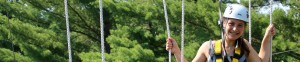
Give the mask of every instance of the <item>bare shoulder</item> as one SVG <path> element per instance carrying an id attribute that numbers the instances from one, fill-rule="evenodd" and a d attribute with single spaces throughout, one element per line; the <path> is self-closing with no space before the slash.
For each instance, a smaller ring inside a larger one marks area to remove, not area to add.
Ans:
<path id="1" fill-rule="evenodd" d="M 213 45 L 214 41 L 206 41 L 200 46 L 203 47 L 209 47 L 211 44 L 212 43 Z M 210 44 L 210 42 L 211 42 L 211 43 Z"/>
<path id="2" fill-rule="evenodd" d="M 206 41 L 203 43 L 202 44 L 199 49 L 195 57 L 192 62 L 205 62 L 207 58 L 208 56 L 209 58 L 209 49 L 210 45 L 214 43 L 213 41 L 209 42 L 211 41 Z"/>
<path id="3" fill-rule="evenodd" d="M 202 44 L 199 50 L 203 51 L 203 52 L 207 58 L 209 55 L 209 50 L 210 46 L 211 46 L 216 42 L 212 40 L 213 41 L 207 41 Z"/>

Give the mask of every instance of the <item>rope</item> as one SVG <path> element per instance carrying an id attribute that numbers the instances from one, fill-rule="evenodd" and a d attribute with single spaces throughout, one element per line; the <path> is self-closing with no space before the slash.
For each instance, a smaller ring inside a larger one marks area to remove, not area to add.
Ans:
<path id="1" fill-rule="evenodd" d="M 165 17 L 167 30 L 168 38 L 170 38 L 170 32 L 168 18 L 166 5 L 166 1 L 164 0 L 163 0 L 164 10 Z M 171 62 L 171 48 L 168 52 L 169 60 L 169 62 Z"/>
<path id="2" fill-rule="evenodd" d="M 182 27 L 181 31 L 182 29 L 181 33 L 182 31 L 181 36 L 181 62 L 184 62 L 184 0 L 182 0 L 182 23 L 181 21 L 182 25 L 181 27 Z"/>
<path id="3" fill-rule="evenodd" d="M 272 24 L 272 8 L 273 0 L 270 0 L 270 24 Z M 270 41 L 271 45 L 270 46 L 271 49 L 270 54 L 270 62 L 272 62 L 272 38 L 271 36 Z"/>
<path id="4" fill-rule="evenodd" d="M 249 0 L 249 12 L 248 10 L 249 14 L 248 12 L 249 16 L 249 40 L 250 46 L 252 42 L 251 37 L 251 0 Z"/>
<path id="5" fill-rule="evenodd" d="M 68 12 L 68 5 L 67 7 L 68 1 L 66 0 L 64 0 L 64 4 L 65 8 L 64 6 L 65 10 L 65 14 L 66 24 L 67 34 L 68 48 L 69 58 L 69 62 L 73 62 L 72 61 L 71 48 L 70 37 L 69 22 L 69 20 L 68 17 L 69 19 Z"/>
<path id="6" fill-rule="evenodd" d="M 224 41 L 223 28 L 223 24 L 222 15 L 221 8 L 222 2 L 221 1 L 223 0 L 219 0 L 219 22 L 218 22 L 221 28 L 221 33 L 222 41 Z"/>
<path id="7" fill-rule="evenodd" d="M 223 22 L 222 17 L 221 6 L 222 8 L 221 4 L 222 6 L 222 0 L 219 0 L 219 19 L 218 23 L 219 23 L 221 30 L 221 35 L 223 44 L 225 41 L 224 36 Z M 223 53 L 226 53 L 224 50 Z M 224 54 L 223 59 L 225 55 L 226 54 Z M 223 45 L 223 46 L 224 46 L 225 45 Z"/>
<path id="8" fill-rule="evenodd" d="M 224 36 L 223 21 L 222 18 L 221 6 L 222 8 L 221 4 L 222 6 L 222 0 L 219 0 L 219 19 L 218 23 L 219 23 L 221 29 L 221 33 L 222 41 L 223 44 L 222 44 L 224 48 L 225 41 Z M 225 58 L 226 54 L 225 54 L 221 57 Z M 226 50 L 224 50 L 223 53 L 226 53 Z"/>
<path id="9" fill-rule="evenodd" d="M 103 23 L 103 13 L 102 4 L 102 0 L 99 1 L 100 17 L 100 25 L 101 39 L 101 52 L 102 58 L 102 62 L 105 62 L 105 55 L 104 46 L 105 48 L 104 43 L 104 34 L 103 29 L 104 31 L 103 26 L 104 26 Z"/>

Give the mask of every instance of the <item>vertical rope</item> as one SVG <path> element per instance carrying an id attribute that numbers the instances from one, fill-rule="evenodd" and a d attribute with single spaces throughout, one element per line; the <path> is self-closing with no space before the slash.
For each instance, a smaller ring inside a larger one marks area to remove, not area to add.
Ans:
<path id="1" fill-rule="evenodd" d="M 221 10 L 222 0 L 219 0 L 219 18 L 221 21 L 222 23 L 222 14 Z M 220 24 L 221 24 L 221 23 L 220 22 Z M 223 38 L 223 37 L 222 36 L 222 38 Z"/>
<path id="2" fill-rule="evenodd" d="M 182 29 L 181 33 L 182 31 L 181 36 L 181 62 L 184 62 L 184 0 L 182 0 L 182 23 L 181 21 L 182 26 L 181 26 L 182 28 L 181 31 Z"/>
<path id="3" fill-rule="evenodd" d="M 103 26 L 104 26 L 103 23 L 103 13 L 102 4 L 102 0 L 99 1 L 100 17 L 100 25 L 101 39 L 101 50 L 102 62 L 105 62 L 105 54 L 104 47 L 105 49 L 104 42 L 104 33 L 103 29 L 104 31 Z"/>
<path id="4" fill-rule="evenodd" d="M 224 33 L 223 25 L 222 14 L 221 10 L 222 4 L 222 0 L 219 0 L 219 22 L 218 22 L 221 28 L 221 33 L 222 41 L 223 45 L 222 43 L 223 47 L 222 45 L 223 49 L 225 45 L 224 46 L 225 42 Z M 222 58 L 226 58 L 224 57 L 228 54 L 226 54 L 226 50 L 224 50 L 223 53 L 224 53 L 222 57 Z M 228 58 L 228 57 L 227 56 L 227 58 Z M 231 61 L 230 60 L 230 62 L 231 62 Z"/>
<path id="5" fill-rule="evenodd" d="M 250 46 L 252 42 L 251 37 L 251 0 L 249 0 L 249 12 L 248 10 L 249 18 L 249 40 Z"/>
<path id="6" fill-rule="evenodd" d="M 270 24 L 272 24 L 272 8 L 273 0 L 270 0 Z M 270 39 L 270 44 L 271 42 L 270 47 L 271 48 L 270 55 L 270 62 L 272 62 L 272 36 Z"/>
<path id="7" fill-rule="evenodd" d="M 164 0 L 163 0 L 164 10 L 165 18 L 166 22 L 166 26 L 168 35 L 168 38 L 170 38 L 170 32 L 168 18 L 166 5 L 166 1 Z M 171 62 L 171 48 L 168 52 L 169 60 L 169 62 Z"/>
<path id="8" fill-rule="evenodd" d="M 221 28 L 221 31 L 222 43 L 224 40 L 223 27 L 223 25 L 222 14 L 221 10 L 222 0 L 219 0 L 219 21 L 218 22 Z"/>
<path id="9" fill-rule="evenodd" d="M 65 8 L 64 6 L 65 10 L 65 16 L 66 24 L 67 34 L 68 48 L 69 58 L 69 62 L 73 62 L 72 61 L 71 48 L 70 37 L 69 22 L 69 18 L 68 20 L 69 17 L 68 12 L 68 8 L 67 4 L 68 4 L 67 0 L 64 0 L 64 4 Z"/>

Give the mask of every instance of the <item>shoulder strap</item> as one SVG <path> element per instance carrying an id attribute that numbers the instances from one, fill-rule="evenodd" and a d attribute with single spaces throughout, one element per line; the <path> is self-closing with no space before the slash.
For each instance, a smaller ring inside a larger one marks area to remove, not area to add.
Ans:
<path id="1" fill-rule="evenodd" d="M 209 57 L 207 58 L 207 62 L 215 62 L 212 60 L 215 60 L 214 52 L 213 45 L 211 40 L 209 40 L 210 45 L 209 43 L 210 47 L 209 45 Z"/>
<path id="2" fill-rule="evenodd" d="M 222 43 L 221 40 L 217 40 L 214 44 L 214 49 L 215 49 L 214 53 L 216 57 L 216 62 L 222 62 L 223 61 L 222 58 L 222 45 L 221 47 Z"/>
<path id="3" fill-rule="evenodd" d="M 210 40 L 210 45 L 209 52 L 210 56 L 208 60 L 208 62 L 223 62 L 222 55 L 222 41 L 221 40 L 217 40 L 213 45 L 211 41 Z M 240 46 L 236 46 L 235 50 L 234 51 L 234 55 L 232 59 L 232 60 L 229 61 L 236 62 L 246 62 L 246 57 L 244 53 L 243 51 L 242 53 Z"/>
<path id="4" fill-rule="evenodd" d="M 217 40 L 214 44 L 215 53 L 216 55 L 221 54 L 221 40 Z"/>
<path id="5" fill-rule="evenodd" d="M 216 43 L 212 43 L 211 39 L 209 42 L 210 42 L 209 53 L 209 59 L 208 57 L 207 62 L 222 62 L 221 49 L 221 40 L 218 40 L 214 42 Z"/>
<path id="6" fill-rule="evenodd" d="M 242 52 L 240 47 L 242 46 L 237 45 L 237 48 L 236 46 L 234 56 L 232 60 L 234 61 L 232 62 L 246 62 L 246 57 L 243 51 Z M 238 44 L 239 41 L 238 40 L 236 44 Z"/>

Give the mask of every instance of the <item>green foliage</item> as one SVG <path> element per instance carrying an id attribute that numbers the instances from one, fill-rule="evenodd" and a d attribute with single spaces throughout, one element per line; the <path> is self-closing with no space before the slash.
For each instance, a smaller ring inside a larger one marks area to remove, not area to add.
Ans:
<path id="1" fill-rule="evenodd" d="M 79 56 L 82 61 L 83 62 L 100 62 L 102 60 L 101 57 L 101 53 L 99 52 L 86 52 L 88 53 L 83 52 L 79 54 Z"/>
<path id="2" fill-rule="evenodd" d="M 0 55 L 1 60 L 0 61 L 3 62 L 11 62 L 15 61 L 19 62 L 22 61 L 26 62 L 30 62 L 32 59 L 29 58 L 29 57 L 22 55 L 19 53 L 16 52 L 12 53 L 14 52 L 8 49 L 2 48 L 0 48 L 0 52 L 1 56 Z M 15 58 L 17 59 L 14 59 Z"/>

